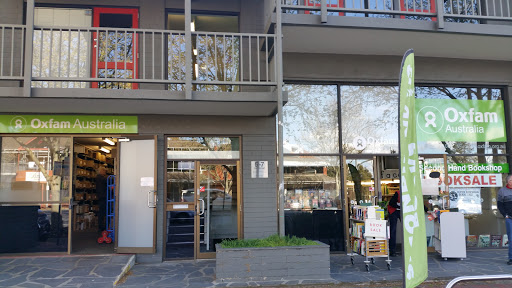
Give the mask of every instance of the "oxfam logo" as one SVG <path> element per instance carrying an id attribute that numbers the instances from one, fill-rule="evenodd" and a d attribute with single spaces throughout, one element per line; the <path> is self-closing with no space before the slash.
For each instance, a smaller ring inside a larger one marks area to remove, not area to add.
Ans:
<path id="1" fill-rule="evenodd" d="M 14 132 L 22 132 L 27 126 L 27 124 L 26 119 L 20 116 L 15 116 L 17 117 L 12 118 L 10 122 L 10 129 Z"/>
<path id="2" fill-rule="evenodd" d="M 418 127 L 424 132 L 428 134 L 435 134 L 442 130 L 444 124 L 444 120 L 443 113 L 433 106 L 425 106 L 418 111 L 417 115 L 417 119 Z"/>

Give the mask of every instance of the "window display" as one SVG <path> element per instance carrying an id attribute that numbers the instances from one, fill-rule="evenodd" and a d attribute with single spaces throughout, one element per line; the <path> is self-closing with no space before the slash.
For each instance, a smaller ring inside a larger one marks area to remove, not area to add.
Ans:
<path id="1" fill-rule="evenodd" d="M 71 137 L 36 136 L 28 137 L 1 137 L 0 188 L 0 216 L 2 220 L 2 233 L 11 237 L 0 237 L 0 253 L 64 252 L 68 249 L 68 234 L 70 186 L 70 165 Z"/>

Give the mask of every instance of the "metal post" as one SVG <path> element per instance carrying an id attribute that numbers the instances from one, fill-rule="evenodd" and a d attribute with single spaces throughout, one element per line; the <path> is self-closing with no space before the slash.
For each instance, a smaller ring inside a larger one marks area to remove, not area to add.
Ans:
<path id="1" fill-rule="evenodd" d="M 278 156 L 278 169 L 279 181 L 278 185 L 279 205 L 279 236 L 285 236 L 284 205 L 284 172 L 283 149 L 283 90 L 283 76 L 282 53 L 282 36 L 281 17 L 282 13 L 281 8 L 281 0 L 275 0 L 276 6 L 276 27 L 275 31 L 276 35 L 276 47 L 275 52 L 276 69 L 278 116 Z"/>
<path id="2" fill-rule="evenodd" d="M 438 0 L 436 1 L 436 5 L 437 19 L 437 25 L 438 29 L 444 29 L 444 0 Z"/>
<path id="3" fill-rule="evenodd" d="M 23 94 L 26 98 L 31 96 L 31 88 L 32 70 L 33 48 L 33 43 L 34 21 L 34 0 L 27 0 L 27 12 L 25 36 L 25 50 L 24 79 Z"/>
<path id="4" fill-rule="evenodd" d="M 192 20 L 191 15 L 191 0 L 185 0 L 185 37 L 186 41 L 185 46 L 185 95 L 187 100 L 191 100 L 192 98 L 192 43 L 191 24 Z"/>
<path id="5" fill-rule="evenodd" d="M 326 0 L 321 0 L 321 23 L 327 23 L 327 7 Z"/>

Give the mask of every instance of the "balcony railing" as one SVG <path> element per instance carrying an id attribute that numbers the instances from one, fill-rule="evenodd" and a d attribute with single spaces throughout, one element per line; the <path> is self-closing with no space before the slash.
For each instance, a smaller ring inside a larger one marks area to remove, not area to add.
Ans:
<path id="1" fill-rule="evenodd" d="M 26 29 L 24 25 L 6 25 L 0 24 L 0 79 L 9 80 L 23 80 L 23 75 L 24 56 L 23 52 L 25 31 Z"/>
<path id="2" fill-rule="evenodd" d="M 184 31 L 135 29 L 56 27 L 34 27 L 32 59 L 24 59 L 24 39 L 26 30 L 24 25 L 0 25 L 0 80 L 23 80 L 24 61 L 32 61 L 32 87 L 43 88 L 93 88 L 132 89 L 143 88 L 142 84 L 164 84 L 164 89 L 175 90 L 184 90 L 187 72 L 192 75 L 192 90 L 239 92 L 241 86 L 276 86 L 276 63 L 273 59 L 276 36 L 272 34 L 192 32 L 188 41 Z M 192 54 L 192 69 L 187 69 L 186 61 L 188 53 Z M 186 51 L 186 41 L 192 42 L 192 51 Z"/>
<path id="3" fill-rule="evenodd" d="M 430 21 L 462 22 L 466 23 L 485 24 L 486 20 L 507 21 L 512 21 L 512 13 L 510 0 L 363 0 L 280 0 L 283 13 L 290 14 L 311 14 L 335 16 L 369 17 L 384 18 L 400 18 Z"/>

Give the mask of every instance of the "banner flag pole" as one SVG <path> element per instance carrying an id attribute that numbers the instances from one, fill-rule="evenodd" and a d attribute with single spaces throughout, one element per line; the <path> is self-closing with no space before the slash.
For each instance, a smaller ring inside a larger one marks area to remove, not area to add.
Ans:
<path id="1" fill-rule="evenodd" d="M 428 265 L 425 222 L 422 191 L 417 148 L 416 121 L 415 113 L 414 52 L 411 48 L 405 54 L 403 58 L 400 72 L 399 85 L 399 126 L 400 167 L 401 179 L 400 184 L 401 206 L 401 215 L 403 230 L 403 239 L 402 247 L 404 279 L 403 284 L 405 288 L 415 287 L 422 283 L 428 276 Z"/>

